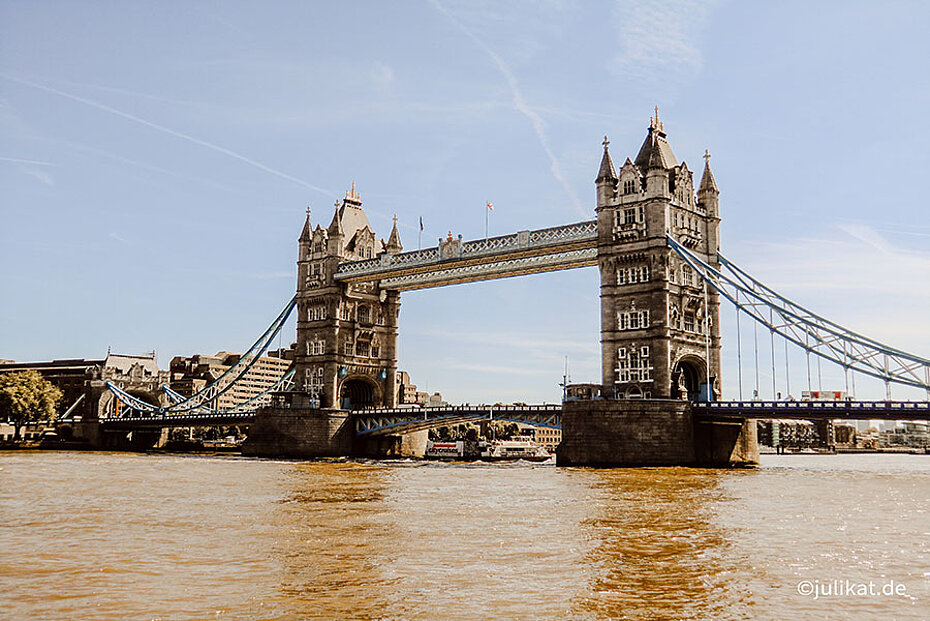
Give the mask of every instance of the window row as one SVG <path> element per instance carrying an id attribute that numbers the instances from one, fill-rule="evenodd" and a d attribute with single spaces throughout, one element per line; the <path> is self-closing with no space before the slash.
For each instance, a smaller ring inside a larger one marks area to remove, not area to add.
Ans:
<path id="1" fill-rule="evenodd" d="M 316 321 L 325 320 L 327 317 L 327 310 L 325 306 L 312 306 L 308 307 L 307 314 L 307 321 Z"/>
<path id="2" fill-rule="evenodd" d="M 699 222 L 697 217 L 689 216 L 679 211 L 673 212 L 673 224 L 680 228 L 692 229 L 697 230 Z"/>
<path id="3" fill-rule="evenodd" d="M 323 385 L 323 379 L 324 371 L 323 367 L 308 368 L 306 370 L 306 378 L 305 383 L 308 388 L 316 388 L 321 389 Z"/>
<path id="4" fill-rule="evenodd" d="M 651 382 L 653 368 L 649 361 L 649 347 L 642 347 L 638 349 L 634 348 L 627 352 L 625 347 L 618 350 L 618 368 L 616 369 L 618 376 L 618 383 L 647 382 Z"/>
<path id="5" fill-rule="evenodd" d="M 703 318 L 697 316 L 692 312 L 686 312 L 681 316 L 676 308 L 673 308 L 670 315 L 670 323 L 672 328 L 692 333 L 701 334 L 705 334 L 705 323 Z"/>
<path id="6" fill-rule="evenodd" d="M 644 222 L 644 208 L 640 206 L 641 207 L 634 207 L 626 208 L 621 211 L 616 212 L 616 226 L 630 225 Z"/>
<path id="7" fill-rule="evenodd" d="M 380 357 L 380 347 L 376 345 L 372 345 L 364 340 L 354 344 L 347 341 L 344 344 L 343 354 L 348 356 L 365 357 L 369 357 L 376 358 Z"/>
<path id="8" fill-rule="evenodd" d="M 308 341 L 306 345 L 307 355 L 321 355 L 325 353 L 325 342 L 321 340 L 312 342 Z"/>
<path id="9" fill-rule="evenodd" d="M 640 311 L 634 310 L 617 313 L 618 325 L 618 330 L 633 330 L 647 328 L 649 327 L 649 310 L 644 310 Z"/>
<path id="10" fill-rule="evenodd" d="M 620 285 L 648 282 L 650 277 L 650 271 L 648 266 L 644 265 L 643 266 L 623 267 L 617 269 L 617 284 Z"/>

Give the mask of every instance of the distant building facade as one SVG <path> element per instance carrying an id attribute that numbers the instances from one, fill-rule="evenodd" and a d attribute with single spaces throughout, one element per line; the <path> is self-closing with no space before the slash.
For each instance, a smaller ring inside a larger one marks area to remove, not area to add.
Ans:
<path id="1" fill-rule="evenodd" d="M 59 404 L 59 416 L 67 412 L 69 418 L 91 420 L 117 415 L 120 406 L 105 385 L 105 381 L 111 381 L 130 394 L 154 405 L 164 404 L 165 400 L 160 387 L 168 382 L 169 376 L 166 371 L 159 370 L 156 353 L 137 355 L 116 354 L 109 352 L 104 359 L 66 359 L 43 362 L 8 362 L 0 365 L 0 373 L 10 373 L 34 369 L 63 392 L 63 397 Z"/>
<path id="2" fill-rule="evenodd" d="M 219 352 L 215 356 L 209 356 L 200 354 L 188 357 L 179 356 L 172 359 L 169 368 L 172 389 L 185 396 L 190 396 L 216 381 L 231 367 L 241 359 L 241 353 Z M 255 363 L 231 389 L 218 397 L 209 407 L 222 410 L 230 409 L 248 400 L 258 396 L 278 382 L 291 366 L 292 362 L 285 357 L 261 356 Z M 287 354 L 287 350 L 275 352 Z"/>

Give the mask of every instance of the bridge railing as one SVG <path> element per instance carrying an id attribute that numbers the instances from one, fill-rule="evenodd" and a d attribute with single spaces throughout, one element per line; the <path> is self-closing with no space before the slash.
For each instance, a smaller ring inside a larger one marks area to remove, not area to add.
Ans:
<path id="1" fill-rule="evenodd" d="M 590 220 L 571 224 L 535 230 L 521 231 L 511 234 L 463 242 L 458 253 L 448 259 L 468 258 L 497 255 L 524 249 L 542 248 L 577 242 L 597 240 L 597 220 Z M 395 254 L 384 254 L 374 259 L 340 263 L 336 275 L 337 279 L 385 273 L 395 270 L 441 263 L 445 260 L 441 258 L 439 246 L 425 249 Z"/>

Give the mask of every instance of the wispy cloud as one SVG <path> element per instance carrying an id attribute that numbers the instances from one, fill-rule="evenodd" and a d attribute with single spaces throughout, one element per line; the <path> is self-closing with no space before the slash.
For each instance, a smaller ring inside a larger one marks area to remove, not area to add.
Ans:
<path id="1" fill-rule="evenodd" d="M 13 163 L 26 164 L 38 166 L 54 166 L 54 164 L 50 162 L 19 158 L 0 156 L 0 161 L 8 162 Z"/>
<path id="2" fill-rule="evenodd" d="M 659 95 L 671 88 L 677 89 L 700 72 L 703 62 L 700 46 L 700 35 L 717 0 L 657 0 L 645 3 L 632 0 L 621 0 L 615 4 L 614 19 L 618 29 L 620 49 L 613 62 L 611 69 L 619 78 L 630 81 L 642 87 L 657 90 Z"/>
<path id="3" fill-rule="evenodd" d="M 926 327 L 926 309 L 930 307 L 930 288 L 925 286 L 930 269 L 930 251 L 905 248 L 873 228 L 863 224 L 841 224 L 836 227 L 841 235 L 795 238 L 778 242 L 738 244 L 728 256 L 766 284 L 800 304 L 853 330 L 897 347 L 925 355 L 930 343 L 930 334 Z"/>
<path id="4" fill-rule="evenodd" d="M 549 160 L 551 173 L 567 194 L 576 212 L 583 217 L 587 217 L 588 213 L 582 205 L 563 172 L 561 165 L 552 148 L 546 129 L 544 120 L 526 101 L 520 90 L 514 74 L 504 60 L 460 21 L 437 0 L 431 0 L 431 4 L 442 13 L 464 34 L 489 56 L 504 77 L 511 93 L 513 107 L 530 121 L 532 128 Z"/>
<path id="5" fill-rule="evenodd" d="M 54 94 L 134 122 L 214 151 L 233 158 L 265 172 L 299 185 L 331 197 L 336 196 L 330 191 L 309 183 L 268 166 L 229 149 L 152 122 L 92 100 L 48 86 L 27 80 L 3 74 L 0 76 L 13 82 L 49 93 Z"/>

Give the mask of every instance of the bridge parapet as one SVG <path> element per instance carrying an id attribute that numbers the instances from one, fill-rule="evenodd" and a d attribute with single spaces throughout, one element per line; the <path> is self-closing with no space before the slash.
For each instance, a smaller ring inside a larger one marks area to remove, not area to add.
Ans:
<path id="1" fill-rule="evenodd" d="M 558 253 L 560 249 L 574 248 L 579 243 L 597 244 L 597 220 L 590 220 L 571 224 L 535 230 L 520 231 L 512 234 L 464 242 L 453 241 L 457 246 L 454 252 L 443 252 L 445 244 L 421 250 L 394 254 L 387 254 L 375 259 L 340 263 L 335 276 L 336 280 L 362 280 L 389 277 L 407 273 L 411 269 L 445 269 L 447 262 L 456 260 L 485 259 L 492 261 L 505 259 L 512 255 Z"/>
<path id="2" fill-rule="evenodd" d="M 695 416 L 702 417 L 749 418 L 833 419 L 930 420 L 930 402 L 900 401 L 723 401 L 708 403 L 695 403 L 693 409 Z"/>

